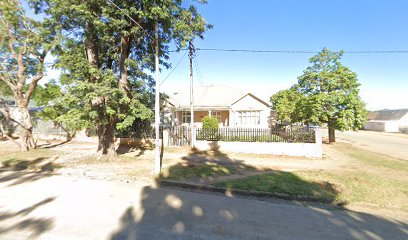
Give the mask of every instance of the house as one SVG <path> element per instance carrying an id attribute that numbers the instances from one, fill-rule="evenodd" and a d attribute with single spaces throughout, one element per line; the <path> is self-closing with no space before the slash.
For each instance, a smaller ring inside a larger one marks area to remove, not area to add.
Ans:
<path id="1" fill-rule="evenodd" d="M 262 100 L 253 94 L 248 92 L 243 92 L 229 86 L 217 85 L 211 85 L 194 88 L 194 123 L 195 127 L 201 127 L 203 118 L 207 116 L 212 116 L 218 119 L 221 127 L 235 127 L 258 128 L 266 128 L 270 126 L 271 122 L 271 106 L 266 102 Z M 171 114 L 171 122 L 173 126 L 189 125 L 191 120 L 190 107 L 190 95 L 189 91 L 174 93 L 169 95 L 168 104 Z"/>
<path id="2" fill-rule="evenodd" d="M 364 127 L 365 130 L 381 131 L 388 132 L 408 132 L 408 109 L 398 109 L 396 110 L 384 110 L 369 112 L 367 119 L 368 120 Z"/>
<path id="3" fill-rule="evenodd" d="M 33 127 L 33 134 L 41 136 L 44 138 L 49 135 L 55 137 L 54 135 L 60 135 L 65 134 L 65 131 L 53 121 L 47 120 L 42 119 L 35 114 L 43 109 L 37 106 L 35 101 L 31 100 L 28 107 L 32 121 Z M 13 119 L 21 119 L 21 114 L 13 97 L 8 97 L 10 96 L 5 97 L 0 95 L 0 107 L 8 110 Z M 13 135 L 17 131 L 19 126 L 16 122 L 10 121 L 3 117 L 0 110 L 0 135 L 2 138 L 2 127 L 9 135 Z"/>

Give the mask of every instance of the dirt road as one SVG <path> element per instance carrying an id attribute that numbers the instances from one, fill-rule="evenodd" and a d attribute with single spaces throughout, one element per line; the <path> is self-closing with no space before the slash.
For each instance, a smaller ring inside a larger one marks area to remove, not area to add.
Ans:
<path id="1" fill-rule="evenodd" d="M 349 143 L 357 147 L 370 151 L 390 156 L 408 161 L 408 135 L 404 134 L 390 133 L 377 132 L 371 131 L 360 131 L 356 132 L 352 131 L 348 131 L 344 132 L 336 131 L 336 141 L 342 142 Z M 323 137 L 327 137 L 327 130 L 322 129 Z"/>

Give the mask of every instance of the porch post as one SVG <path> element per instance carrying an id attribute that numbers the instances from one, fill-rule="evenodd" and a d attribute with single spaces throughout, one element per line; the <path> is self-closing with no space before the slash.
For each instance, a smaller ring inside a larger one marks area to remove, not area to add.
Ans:
<path id="1" fill-rule="evenodd" d="M 228 126 L 229 127 L 234 127 L 234 123 L 235 121 L 234 116 L 234 112 L 233 110 L 229 110 Z"/>

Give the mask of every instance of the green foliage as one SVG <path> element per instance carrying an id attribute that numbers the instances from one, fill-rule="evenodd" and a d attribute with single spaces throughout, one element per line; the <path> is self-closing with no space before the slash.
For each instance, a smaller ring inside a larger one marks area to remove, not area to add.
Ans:
<path id="1" fill-rule="evenodd" d="M 207 116 L 202 119 L 202 128 L 200 132 L 197 137 L 197 140 L 204 140 L 213 141 L 217 141 L 221 139 L 221 135 L 218 130 L 219 130 L 219 123 L 217 118 L 211 116 Z"/>
<path id="2" fill-rule="evenodd" d="M 42 110 L 36 113 L 36 116 L 41 118 L 45 120 L 50 120 L 63 127 L 67 132 L 73 131 L 77 131 L 82 129 L 91 127 L 88 121 L 82 119 L 77 115 L 81 115 L 77 108 L 69 102 L 65 101 L 65 95 L 60 85 L 56 81 L 52 80 L 43 86 L 45 87 L 39 85 L 34 93 L 33 98 L 38 106 L 43 108 Z"/>
<path id="3" fill-rule="evenodd" d="M 271 97 L 272 108 L 277 111 L 278 120 L 292 122 L 303 122 L 317 124 L 327 123 L 330 129 L 345 130 L 356 130 L 363 127 L 365 123 L 367 112 L 364 104 L 359 95 L 359 84 L 357 78 L 357 74 L 346 67 L 340 62 L 343 52 L 332 52 L 326 48 L 310 59 L 311 64 L 298 79 L 298 84 L 296 84 L 289 89 L 278 92 Z M 329 130 L 329 139 L 334 140 L 334 136 Z"/>
<path id="4" fill-rule="evenodd" d="M 219 125 L 218 119 L 214 117 L 210 116 L 207 116 L 203 118 L 202 123 L 202 128 L 205 129 L 218 129 Z"/>
<path id="5" fill-rule="evenodd" d="M 31 0 L 32 5 L 39 11 L 43 11 L 50 16 L 50 21 L 60 28 L 65 37 L 55 52 L 58 58 L 55 67 L 62 69 L 61 83 L 65 92 L 59 99 L 68 111 L 57 118 L 66 123 L 80 123 L 84 126 L 100 126 L 112 124 L 120 131 L 124 131 L 133 125 L 135 121 L 143 121 L 151 118 L 154 100 L 154 80 L 150 74 L 155 70 L 154 60 L 155 40 L 151 37 L 155 35 L 154 27 L 156 20 L 159 24 L 159 55 L 162 66 L 169 67 L 169 44 L 174 42 L 177 48 L 182 48 L 196 36 L 201 37 L 205 30 L 210 27 L 197 11 L 195 6 L 183 7 L 186 5 L 178 0 L 145 0 L 141 1 L 119 0 L 115 2 L 124 12 L 104 0 Z M 134 23 L 128 16 L 132 17 L 138 24 Z"/>
<path id="6" fill-rule="evenodd" d="M 270 100 L 272 104 L 272 109 L 277 111 L 277 120 L 284 122 L 288 122 L 293 123 L 299 120 L 298 116 L 297 109 L 298 104 L 302 97 L 298 90 L 297 85 L 294 86 L 286 90 L 282 90 L 273 95 Z"/>
<path id="7" fill-rule="evenodd" d="M 12 96 L 13 94 L 11 90 L 9 85 L 8 85 L 3 81 L 0 80 L 0 97 L 3 96 Z"/>
<path id="8" fill-rule="evenodd" d="M 43 62 L 46 54 L 58 41 L 55 32 L 50 31 L 50 27 L 46 21 L 42 22 L 27 17 L 19 1 L 11 0 L 3 0 L 0 5 L 0 59 L 2 63 L 0 66 L 0 94 L 9 95 L 25 95 L 26 99 L 30 97 L 30 93 L 26 94 L 29 88 L 25 89 L 24 93 L 19 93 L 26 85 L 26 81 L 31 78 L 31 83 L 36 83 L 42 76 L 43 68 Z"/>
<path id="9" fill-rule="evenodd" d="M 310 59 L 311 65 L 304 71 L 303 75 L 298 78 L 299 91 L 306 97 L 300 100 L 298 109 L 300 117 L 308 122 L 315 123 L 328 123 L 330 127 L 340 130 L 356 130 L 360 128 L 364 125 L 366 118 L 365 104 L 361 99 L 359 95 L 359 84 L 357 78 L 357 74 L 346 67 L 340 62 L 343 52 L 332 52 L 325 48 L 318 54 Z"/>

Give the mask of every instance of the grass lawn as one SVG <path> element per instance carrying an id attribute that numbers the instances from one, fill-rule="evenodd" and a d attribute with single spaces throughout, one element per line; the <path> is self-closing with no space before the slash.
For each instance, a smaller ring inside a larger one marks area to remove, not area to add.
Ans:
<path id="1" fill-rule="evenodd" d="M 301 174 L 281 171 L 277 171 L 273 173 L 262 174 L 234 180 L 225 181 L 214 184 L 216 186 L 237 189 L 260 191 L 286 194 L 292 196 L 304 196 L 321 201 L 319 202 L 331 203 L 336 200 L 337 193 L 337 189 L 335 189 L 334 185 L 326 181 L 307 181 Z"/>
<path id="2" fill-rule="evenodd" d="M 408 211 L 408 182 L 401 180 L 397 180 L 377 175 L 352 171 L 337 172 L 321 171 L 301 171 L 297 172 L 280 172 L 258 175 L 250 177 L 234 180 L 216 183 L 216 186 L 238 189 L 252 190 L 281 193 L 287 194 L 293 196 L 306 196 L 323 203 L 328 203 L 346 205 L 358 205 L 381 208 L 382 207 L 402 209 Z"/>
<path id="3" fill-rule="evenodd" d="M 192 165 L 184 164 L 180 164 L 168 167 L 169 168 L 164 168 L 162 174 L 161 172 L 160 178 L 164 179 L 175 180 L 182 180 L 194 178 L 207 178 L 215 176 L 224 176 L 233 174 L 238 173 L 234 167 L 229 167 L 223 166 L 216 164 L 210 163 L 206 163 L 208 164 Z"/>
<path id="4" fill-rule="evenodd" d="M 211 178 L 214 186 L 247 190 L 262 191 L 305 197 L 324 203 L 361 207 L 394 209 L 408 211 L 408 183 L 407 179 L 408 173 L 408 163 L 394 158 L 360 149 L 344 144 L 335 144 L 330 147 L 346 155 L 352 165 L 330 170 L 305 170 L 292 172 L 278 171 L 267 173 L 252 168 L 250 172 L 259 174 L 247 177 L 240 175 L 242 169 L 238 165 L 226 167 L 210 163 L 193 165 L 181 164 L 165 169 L 161 177 L 165 179 L 180 180 L 205 178 Z M 217 176 L 232 176 L 230 181 L 223 178 L 217 183 Z"/>

